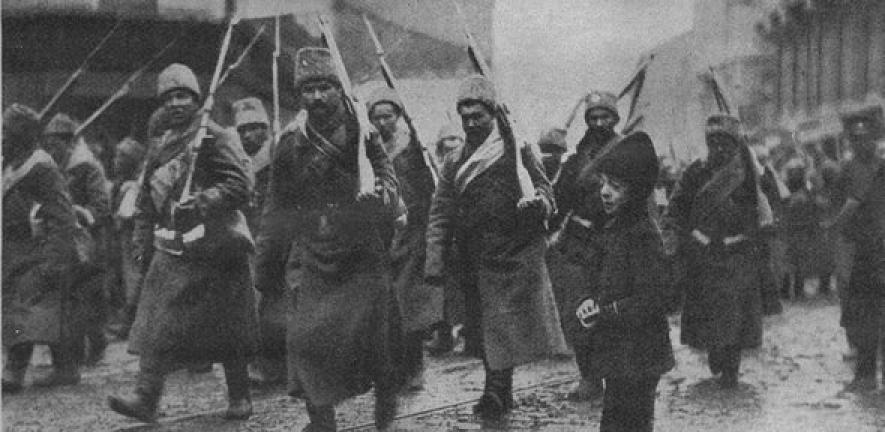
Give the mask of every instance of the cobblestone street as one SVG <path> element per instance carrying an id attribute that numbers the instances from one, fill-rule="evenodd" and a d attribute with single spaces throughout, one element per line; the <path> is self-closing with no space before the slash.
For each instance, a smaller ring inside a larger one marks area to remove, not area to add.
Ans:
<path id="1" fill-rule="evenodd" d="M 843 387 L 851 378 L 851 364 L 842 359 L 846 344 L 838 321 L 839 310 L 834 301 L 818 300 L 788 304 L 783 315 L 767 318 L 764 348 L 745 353 L 740 387 L 733 391 L 720 390 L 705 366 L 704 355 L 682 346 L 676 346 L 677 368 L 664 376 L 658 388 L 656 431 L 876 431 L 885 429 L 885 396 L 880 392 L 861 395 L 841 392 Z M 120 417 L 104 407 L 106 395 L 130 389 L 138 361 L 125 353 L 125 343 L 114 343 L 102 365 L 86 371 L 82 385 L 51 390 L 26 389 L 22 394 L 4 398 L 4 422 L 6 431 L 86 431 L 109 430 L 148 431 L 298 431 L 308 422 L 302 401 L 286 397 L 284 387 L 253 390 L 256 412 L 248 422 L 226 422 L 219 417 L 226 404 L 222 372 L 217 365 L 212 374 L 196 375 L 181 371 L 170 378 L 162 404 L 163 415 L 158 425 L 142 425 Z M 600 414 L 599 403 L 573 403 L 564 398 L 577 378 L 573 361 L 548 361 L 517 369 L 515 381 L 518 407 L 503 424 L 483 424 L 471 414 L 471 406 L 481 393 L 483 369 L 478 361 L 455 355 L 431 360 L 426 375 L 426 390 L 403 398 L 397 430 L 534 430 L 547 431 L 596 430 Z M 337 411 L 341 430 L 373 430 L 371 394 L 343 403 Z M 42 350 L 31 378 L 48 373 L 48 356 Z M 678 329 L 674 325 L 673 339 L 678 341 Z"/>

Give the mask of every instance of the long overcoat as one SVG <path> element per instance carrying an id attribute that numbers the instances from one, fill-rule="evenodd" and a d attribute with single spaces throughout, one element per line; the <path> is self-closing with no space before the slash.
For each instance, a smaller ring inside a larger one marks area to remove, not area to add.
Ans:
<path id="1" fill-rule="evenodd" d="M 546 241 L 544 221 L 555 208 L 550 184 L 546 177 L 539 157 L 528 147 L 522 147 L 523 161 L 537 193 L 544 203 L 544 214 L 524 214 L 516 208 L 521 195 L 515 167 L 515 146 L 500 139 L 496 129 L 481 146 L 471 142 L 446 157 L 441 170 L 439 183 L 431 208 L 427 237 L 428 247 L 426 274 L 432 278 L 442 278 L 445 271 L 457 276 L 466 300 L 468 345 L 476 355 L 483 357 L 492 370 L 501 370 L 547 357 L 567 352 L 545 262 Z M 458 175 L 459 171 L 481 147 L 498 141 L 503 145 L 503 154 L 468 182 Z M 450 260 L 445 259 L 448 250 L 453 244 L 457 245 Z"/>
<path id="2" fill-rule="evenodd" d="M 76 244 L 79 232 L 81 240 L 85 233 L 78 226 L 63 174 L 49 155 L 38 149 L 25 163 L 18 167 L 4 167 L 2 267 L 3 345 L 8 346 L 29 342 L 55 344 L 76 336 L 71 332 L 82 327 L 81 299 L 74 289 L 74 280 L 81 267 Z M 41 220 L 39 224 L 33 225 L 32 220 Z"/>
<path id="3" fill-rule="evenodd" d="M 396 176 L 384 150 L 374 140 L 367 140 L 365 148 L 374 173 L 380 198 L 357 201 L 359 125 L 352 120 L 341 121 L 321 133 L 313 128 L 305 115 L 288 127 L 274 155 L 265 220 L 274 223 L 288 223 L 293 232 L 295 246 L 290 249 L 292 267 L 287 268 L 287 282 L 292 285 L 287 344 L 290 386 L 300 385 L 309 401 L 316 405 L 331 405 L 378 387 L 395 384 L 391 316 L 396 310 L 390 283 L 390 266 L 380 229 L 392 226 L 399 196 Z"/>
<path id="4" fill-rule="evenodd" d="M 149 155 L 135 217 L 134 242 L 142 257 L 152 250 L 152 257 L 144 279 L 140 302 L 130 338 L 129 352 L 145 356 L 157 356 L 174 364 L 199 361 L 219 362 L 250 356 L 257 351 L 257 324 L 249 261 L 253 245 L 240 209 L 248 203 L 253 182 L 247 159 L 237 136 L 214 124 L 210 125 L 211 140 L 205 142 L 197 154 L 194 186 L 196 203 L 206 227 L 206 239 L 215 242 L 225 242 L 232 239 L 228 248 L 213 254 L 188 253 L 178 256 L 159 247 L 162 241 L 153 235 L 155 227 L 171 229 L 170 208 L 179 198 L 184 186 L 189 158 L 194 154 L 186 150 L 198 130 L 199 120 L 183 130 L 169 130 L 156 150 Z M 231 221 L 241 221 L 238 232 L 246 234 L 234 236 Z"/>
<path id="5" fill-rule="evenodd" d="M 110 232 L 110 193 L 104 168 L 84 141 L 78 139 L 64 170 L 68 190 L 74 205 L 81 206 L 88 214 L 80 223 L 88 232 L 91 237 L 94 249 L 87 267 L 90 271 L 90 275 L 79 282 L 78 290 L 84 298 L 84 318 L 93 323 L 101 320 L 107 307 L 106 293 L 104 286 L 107 282 L 105 274 L 111 263 L 112 258 L 108 246 Z"/>
<path id="6" fill-rule="evenodd" d="M 681 298 L 672 276 L 669 260 L 664 254 L 660 231 L 644 210 L 633 214 L 626 214 L 609 221 L 599 235 L 597 250 L 587 272 L 591 276 L 577 290 L 576 300 L 566 305 L 568 315 L 564 314 L 562 319 L 582 346 L 586 346 L 590 368 L 606 378 L 637 378 L 660 375 L 675 367 L 675 362 L 669 334 L 667 314 L 675 311 Z M 589 329 L 582 327 L 575 313 L 585 299 L 592 299 L 601 306 L 616 304 L 618 313 L 610 318 L 602 319 Z"/>
<path id="7" fill-rule="evenodd" d="M 391 138 L 399 143 L 382 143 L 389 154 L 400 185 L 401 195 L 407 211 L 407 218 L 405 226 L 398 226 L 394 232 L 390 252 L 392 271 L 392 281 L 402 321 L 402 327 L 405 332 L 424 330 L 443 320 L 444 292 L 442 288 L 424 283 L 424 269 L 426 253 L 426 233 L 431 201 L 435 186 L 431 167 L 426 166 L 421 145 L 413 135 L 404 131 L 402 134 L 396 134 Z"/>
<path id="8" fill-rule="evenodd" d="M 681 333 L 681 343 L 697 348 L 707 349 L 735 346 L 743 348 L 756 348 L 762 343 L 763 292 L 768 274 L 768 260 L 758 226 L 758 216 L 753 192 L 742 187 L 737 189 L 702 221 L 692 220 L 693 206 L 698 205 L 698 194 L 716 173 L 703 161 L 697 161 L 686 169 L 673 194 L 664 222 L 666 227 L 673 230 L 679 240 L 678 255 L 683 269 L 684 299 Z M 694 229 L 711 238 L 711 246 L 704 246 L 691 236 Z M 729 246 L 723 246 L 723 238 L 744 235 L 748 239 Z"/>
<path id="9" fill-rule="evenodd" d="M 606 217 L 599 196 L 600 182 L 590 173 L 585 171 L 603 149 L 611 146 L 619 140 L 620 134 L 598 135 L 588 131 L 577 146 L 576 153 L 570 155 L 563 165 L 562 171 L 554 187 L 557 210 L 551 221 L 551 229 L 558 230 L 558 241 L 547 252 L 547 264 L 560 316 L 564 318 L 575 313 L 569 307 L 581 297 L 586 280 L 593 276 L 587 272 L 593 269 L 591 263 L 598 248 L 599 233 Z M 568 325 L 564 325 L 565 337 L 570 344 L 584 342 L 583 332 Z"/>

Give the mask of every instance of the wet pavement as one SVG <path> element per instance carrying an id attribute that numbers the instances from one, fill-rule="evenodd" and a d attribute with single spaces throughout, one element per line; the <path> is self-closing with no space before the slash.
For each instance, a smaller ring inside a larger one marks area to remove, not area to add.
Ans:
<path id="1" fill-rule="evenodd" d="M 744 352 L 739 388 L 723 391 L 710 377 L 703 354 L 675 344 L 677 367 L 660 380 L 656 409 L 656 431 L 885 431 L 885 391 L 856 394 L 841 391 L 851 377 L 851 363 L 842 359 L 845 348 L 844 334 L 838 324 L 839 313 L 836 301 L 814 300 L 787 304 L 784 314 L 766 319 L 765 341 L 761 349 Z M 131 390 L 138 361 L 125 353 L 125 343 L 113 343 L 102 364 L 85 370 L 81 385 L 47 390 L 28 388 L 20 394 L 3 398 L 4 431 L 299 431 L 307 422 L 303 401 L 286 396 L 284 387 L 254 389 L 255 414 L 248 421 L 223 421 L 220 416 L 226 406 L 226 394 L 220 365 L 207 375 L 180 372 L 170 376 L 161 405 L 163 413 L 157 425 L 144 425 L 117 415 L 104 408 L 107 395 Z M 482 424 L 470 411 L 482 388 L 482 363 L 455 354 L 429 360 L 425 390 L 404 396 L 395 429 L 412 431 L 511 430 L 565 431 L 598 429 L 600 402 L 574 403 L 564 397 L 575 384 L 577 373 L 571 360 L 548 361 L 517 368 L 515 379 L 517 409 L 501 424 Z M 372 430 L 372 395 L 365 395 L 339 405 L 337 418 L 340 430 Z M 39 350 L 27 381 L 50 372 L 45 350 Z M 673 325 L 673 340 L 678 342 L 678 327 Z"/>

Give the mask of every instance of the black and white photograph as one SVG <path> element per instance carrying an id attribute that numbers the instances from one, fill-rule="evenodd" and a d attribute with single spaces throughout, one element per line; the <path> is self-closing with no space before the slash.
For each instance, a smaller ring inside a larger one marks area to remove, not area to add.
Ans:
<path id="1" fill-rule="evenodd" d="M 885 432 L 885 0 L 1 0 L 0 7 L 2 94 L 2 388 L 0 428 L 5 432 L 279 432 L 410 431 L 791 432 Z"/>

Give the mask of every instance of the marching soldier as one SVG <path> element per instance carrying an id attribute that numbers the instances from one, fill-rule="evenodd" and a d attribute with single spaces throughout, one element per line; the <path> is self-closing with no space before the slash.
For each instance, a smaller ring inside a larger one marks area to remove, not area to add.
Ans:
<path id="1" fill-rule="evenodd" d="M 108 261 L 103 248 L 97 245 L 104 245 L 110 226 L 110 200 L 108 184 L 104 168 L 84 141 L 75 137 L 75 132 L 79 125 L 67 115 L 60 113 L 51 119 L 43 133 L 41 145 L 53 158 L 65 175 L 68 189 L 80 225 L 86 229 L 92 237 L 93 244 L 97 246 L 92 254 L 93 261 L 91 265 L 94 271 L 92 276 L 80 282 L 84 284 L 79 289 L 88 307 L 86 329 L 86 341 L 88 341 L 87 364 L 95 364 L 100 360 L 107 345 L 104 329 L 108 311 L 107 298 L 104 292 L 104 271 Z"/>
<path id="2" fill-rule="evenodd" d="M 77 218 L 64 175 L 50 155 L 36 146 L 40 128 L 38 116 L 31 108 L 15 103 L 3 112 L 3 251 L 2 269 L 3 343 L 8 352 L 2 383 L 3 394 L 21 391 L 35 342 L 49 344 L 53 359 L 53 373 L 44 382 L 51 385 L 76 384 L 80 379 L 78 365 L 82 352 L 77 352 L 83 338 L 82 300 L 74 293 L 74 286 L 82 269 L 81 263 L 86 262 L 89 243 L 88 235 L 77 224 Z"/>
<path id="3" fill-rule="evenodd" d="M 567 151 L 567 144 L 565 138 L 565 130 L 558 128 L 550 128 L 543 130 L 538 142 L 538 146 L 542 156 L 542 162 L 547 176 L 551 183 L 555 185 L 561 172 L 562 162 L 562 157 Z"/>
<path id="4" fill-rule="evenodd" d="M 119 322 L 113 331 L 121 338 L 126 339 L 133 323 L 141 290 L 141 278 L 142 272 L 129 257 L 133 256 L 133 247 L 132 238 L 134 227 L 133 217 L 137 198 L 141 185 L 138 181 L 147 151 L 147 146 L 130 137 L 126 137 L 117 144 L 113 163 L 116 176 L 112 190 L 115 234 L 113 244 L 115 254 L 111 257 L 114 261 L 114 283 L 120 284 L 122 289 L 123 305 Z"/>
<path id="5" fill-rule="evenodd" d="M 685 296 L 682 318 L 682 343 L 698 349 L 707 350 L 709 367 L 724 389 L 737 387 L 741 350 L 759 347 L 762 341 L 763 292 L 760 283 L 764 271 L 768 271 L 763 229 L 773 223 L 770 206 L 761 190 L 759 177 L 751 151 L 741 138 L 738 119 L 725 115 L 714 115 L 707 120 L 706 129 L 707 159 L 696 161 L 688 167 L 677 185 L 663 221 L 665 227 L 677 241 L 676 253 L 685 267 Z"/>
<path id="6" fill-rule="evenodd" d="M 253 246 L 245 219 L 239 209 L 247 206 L 253 182 L 247 159 L 236 135 L 210 122 L 209 136 L 197 150 L 192 145 L 200 126 L 199 101 L 202 94 L 195 75 L 187 66 L 172 63 L 158 76 L 157 95 L 162 98 L 168 128 L 156 150 L 148 158 L 136 210 L 134 239 L 137 263 L 142 261 L 148 252 L 153 252 L 144 280 L 136 318 L 131 331 L 129 351 L 140 356 L 139 371 L 133 396 L 109 397 L 110 408 L 121 414 L 147 422 L 155 420 L 166 375 L 189 364 L 219 362 L 223 363 L 230 405 L 224 417 L 231 419 L 247 419 L 252 412 L 247 373 L 247 359 L 257 351 L 257 334 L 249 259 Z M 193 180 L 192 191 L 183 191 L 190 174 Z"/>
<path id="7" fill-rule="evenodd" d="M 429 354 L 433 356 L 445 355 L 453 350 L 456 342 L 453 332 L 454 326 L 463 324 L 464 318 L 464 305 L 463 294 L 457 285 L 455 278 L 449 277 L 446 282 L 444 304 L 444 320 L 434 326 L 434 336 L 427 346 Z M 459 149 L 464 143 L 464 132 L 462 127 L 458 124 L 450 122 L 445 124 L 440 128 L 434 148 L 434 158 L 435 164 L 438 168 L 449 154 Z"/>
<path id="8" fill-rule="evenodd" d="M 336 74 L 328 48 L 301 48 L 296 54 L 295 85 L 305 110 L 286 130 L 274 153 L 267 208 L 263 216 L 262 233 L 291 232 L 294 236 L 293 254 L 299 255 L 286 278 L 291 283 L 292 295 L 287 342 L 290 386 L 303 388 L 310 420 L 307 431 L 336 431 L 335 404 L 375 388 L 375 420 L 381 430 L 391 423 L 395 413 L 398 378 L 394 374 L 392 347 L 392 320 L 395 313 L 386 243 L 382 231 L 392 226 L 400 200 L 398 183 L 392 166 L 383 148 L 373 139 L 364 143 L 375 181 L 374 193 L 358 193 L 360 124 L 348 110 L 341 82 Z"/>
<path id="9" fill-rule="evenodd" d="M 285 342 L 286 322 L 286 305 L 284 300 L 283 279 L 282 272 L 277 272 L 274 287 L 267 287 L 271 279 L 266 274 L 256 275 L 257 288 L 260 294 L 258 307 L 261 336 L 261 355 L 250 366 L 250 380 L 257 384 L 273 384 L 285 382 L 286 378 L 285 362 L 286 356 Z M 255 178 L 255 186 L 251 199 L 247 216 L 251 232 L 260 233 L 260 220 L 270 178 L 270 154 L 272 137 L 269 118 L 261 100 L 254 97 L 237 100 L 232 105 L 235 126 L 246 154 L 251 158 L 252 168 Z M 263 251 L 262 247 L 268 239 L 259 237 L 259 251 Z M 279 259 L 284 263 L 286 255 L 282 253 Z M 260 258 L 266 258 L 267 254 L 261 254 Z"/>
<path id="10" fill-rule="evenodd" d="M 425 284 L 423 275 L 426 249 L 425 237 L 431 200 L 435 187 L 432 170 L 436 167 L 426 165 L 422 147 L 414 130 L 399 128 L 404 109 L 397 92 L 387 87 L 382 87 L 373 92 L 368 99 L 367 106 L 369 117 L 378 132 L 375 137 L 390 159 L 398 178 L 402 198 L 406 206 L 405 223 L 395 229 L 390 251 L 394 292 L 399 304 L 403 337 L 399 363 L 408 382 L 409 390 L 420 390 L 423 386 L 423 339 L 428 328 L 442 320 L 443 304 L 443 291 Z"/>
<path id="11" fill-rule="evenodd" d="M 877 128 L 873 119 L 863 116 L 855 116 L 845 123 L 854 156 L 843 168 L 845 201 L 838 213 L 833 219 L 824 223 L 825 228 L 834 227 L 841 230 L 854 247 L 854 262 L 851 269 L 847 290 L 843 299 L 841 324 L 845 327 L 849 342 L 856 344 L 857 352 L 854 380 L 848 385 L 848 390 L 857 391 L 876 390 L 876 367 L 882 336 L 885 306 L 885 161 L 876 155 Z"/>
<path id="12" fill-rule="evenodd" d="M 560 232 L 553 234 L 553 238 L 559 237 L 548 252 L 548 263 L 552 282 L 561 316 L 571 316 L 574 311 L 563 308 L 578 300 L 575 296 L 591 275 L 586 275 L 587 269 L 593 269 L 595 245 L 599 233 L 607 218 L 598 194 L 601 186 L 594 173 L 594 165 L 597 158 L 610 151 L 620 139 L 620 135 L 613 130 L 619 121 L 616 95 L 606 92 L 593 91 L 587 97 L 584 118 L 588 128 L 572 155 L 565 161 L 554 188 L 558 210 L 550 225 L 551 230 Z M 603 384 L 600 376 L 589 361 L 593 354 L 585 343 L 582 329 L 575 326 L 574 320 L 564 320 L 565 334 L 575 353 L 581 379 L 577 387 L 567 396 L 580 402 L 602 396 Z"/>
<path id="13" fill-rule="evenodd" d="M 503 138 L 498 120 L 494 86 L 485 77 L 473 76 L 462 82 L 457 99 L 457 106 L 466 136 L 464 147 L 448 156 L 443 163 L 438 188 L 432 204 L 427 235 L 428 252 L 425 273 L 429 283 L 443 285 L 445 272 L 451 272 L 465 292 L 467 313 L 466 334 L 469 352 L 482 358 L 486 374 L 484 392 L 474 411 L 486 419 L 497 420 L 513 408 L 512 385 L 513 367 L 542 358 L 562 354 L 566 349 L 545 265 L 545 221 L 555 209 L 551 188 L 538 157 L 528 146 L 519 149 L 535 190 L 534 196 L 522 201 L 516 168 L 516 141 Z M 446 258 L 452 244 L 457 247 L 450 262 Z"/>

